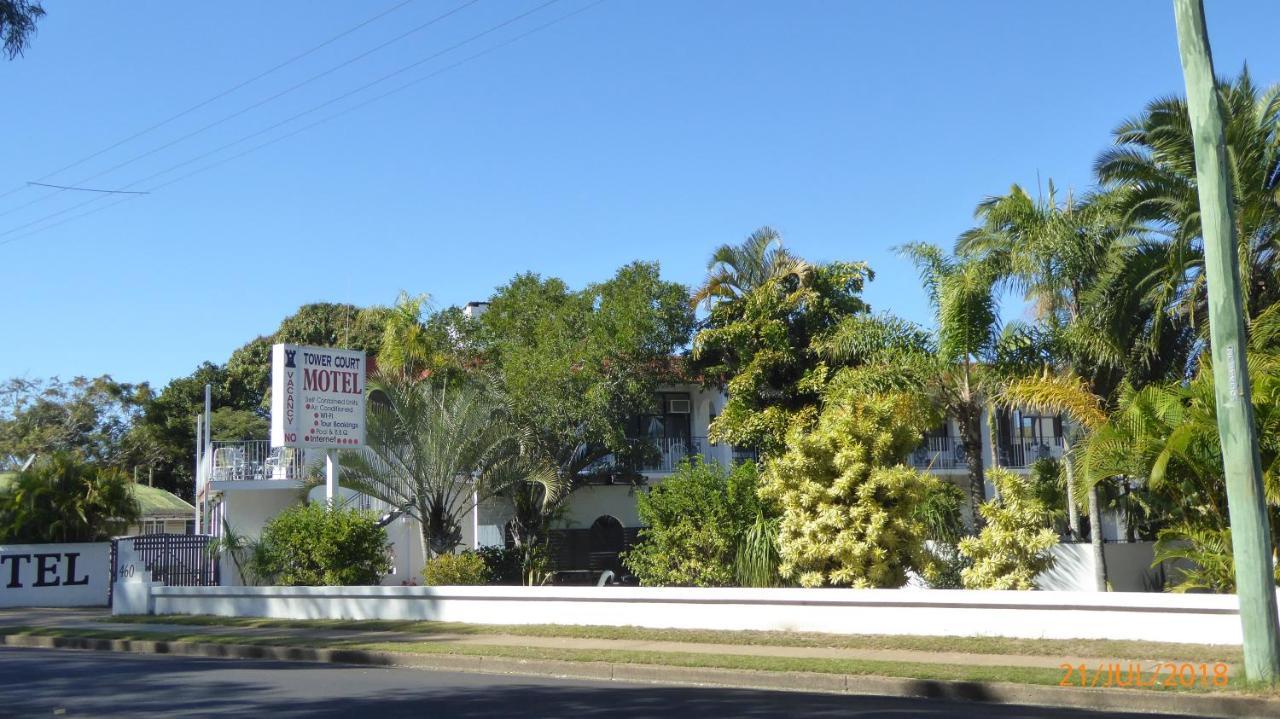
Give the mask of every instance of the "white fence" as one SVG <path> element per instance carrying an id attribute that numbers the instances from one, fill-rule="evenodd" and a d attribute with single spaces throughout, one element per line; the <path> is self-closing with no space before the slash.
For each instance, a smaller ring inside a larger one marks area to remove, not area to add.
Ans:
<path id="1" fill-rule="evenodd" d="M 380 587 L 154 587 L 154 613 L 308 619 L 430 620 L 490 624 L 627 625 L 660 628 L 797 631 L 857 634 L 980 636 L 1067 639 L 1119 639 L 1239 645 L 1242 636 L 1235 595 L 1181 595 L 1148 593 L 1040 592 L 933 590 L 604 588 L 586 587 Z"/>
<path id="2" fill-rule="evenodd" d="M 104 606 L 108 605 L 111 580 L 111 542 L 88 543 L 0 545 L 0 607 L 51 607 Z"/>

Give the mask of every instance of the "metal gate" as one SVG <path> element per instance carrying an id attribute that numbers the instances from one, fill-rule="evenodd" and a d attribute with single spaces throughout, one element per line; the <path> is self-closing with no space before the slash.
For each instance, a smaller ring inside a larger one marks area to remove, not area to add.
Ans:
<path id="1" fill-rule="evenodd" d="M 118 548 L 120 543 L 127 542 L 151 573 L 152 579 L 168 586 L 218 586 L 220 582 L 219 562 L 217 556 L 210 553 L 207 549 L 213 537 L 208 535 L 166 534 L 149 534 L 112 540 L 111 562 L 113 583 L 118 571 Z"/>

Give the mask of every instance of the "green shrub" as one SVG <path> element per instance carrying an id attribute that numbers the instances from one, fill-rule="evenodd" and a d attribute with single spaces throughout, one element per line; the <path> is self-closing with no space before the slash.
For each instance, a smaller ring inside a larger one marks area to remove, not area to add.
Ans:
<path id="1" fill-rule="evenodd" d="M 968 501 L 967 494 L 957 485 L 941 480 L 927 492 L 924 501 L 916 506 L 916 516 L 925 529 L 926 549 L 934 560 L 920 572 L 929 587 L 940 589 L 957 589 L 963 587 L 962 572 L 971 562 L 959 552 L 958 544 L 966 530 L 963 511 Z"/>
<path id="2" fill-rule="evenodd" d="M 779 569 L 781 561 L 778 544 L 779 517 L 768 517 L 761 511 L 753 522 L 738 540 L 733 565 L 734 576 L 738 585 L 744 587 L 774 587 L 782 584 Z"/>
<path id="3" fill-rule="evenodd" d="M 1030 482 L 1006 470 L 996 469 L 988 475 L 996 489 L 998 498 L 983 503 L 978 510 L 986 522 L 978 536 L 960 540 L 959 549 L 962 555 L 972 561 L 972 565 L 961 572 L 964 587 L 970 589 L 1028 590 L 1036 588 L 1035 577 L 1054 565 L 1050 549 L 1058 543 L 1057 533 L 1048 527 L 1053 520 L 1052 513 L 1038 496 Z"/>
<path id="4" fill-rule="evenodd" d="M 507 547 L 492 547 L 482 547 L 475 551 L 483 561 L 487 569 L 488 577 L 488 583 L 498 585 L 519 585 L 523 583 L 523 564 L 524 548 L 519 546 Z"/>
<path id="5" fill-rule="evenodd" d="M 532 586 L 546 584 L 554 573 L 550 571 L 551 560 L 545 543 L 524 544 L 510 547 L 483 547 L 474 551 L 483 559 L 488 571 L 488 583 L 493 585 Z"/>
<path id="6" fill-rule="evenodd" d="M 481 554 L 468 550 L 456 554 L 450 553 L 442 554 L 429 559 L 424 569 L 424 584 L 436 586 L 481 585 L 489 583 L 490 577 L 490 570 Z"/>
<path id="7" fill-rule="evenodd" d="M 640 542 L 622 556 L 624 565 L 646 586 L 731 586 L 735 584 L 735 562 L 739 544 L 763 510 L 757 495 L 758 477 L 754 463 L 745 463 L 729 471 L 719 464 L 694 461 L 681 464 L 673 475 L 636 497 L 638 514 L 646 528 L 639 533 Z"/>
<path id="8" fill-rule="evenodd" d="M 262 549 L 257 560 L 259 573 L 273 578 L 276 583 L 287 586 L 348 586 L 377 584 L 390 569 L 389 542 L 384 528 L 379 527 L 374 514 L 352 509 L 332 509 L 323 504 L 313 503 L 290 507 L 267 523 L 261 537 Z"/>

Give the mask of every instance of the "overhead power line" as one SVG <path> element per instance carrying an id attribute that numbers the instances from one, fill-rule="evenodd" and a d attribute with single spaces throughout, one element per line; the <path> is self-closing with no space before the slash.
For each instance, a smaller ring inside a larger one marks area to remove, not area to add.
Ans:
<path id="1" fill-rule="evenodd" d="M 123 186 L 121 189 L 127 189 L 147 182 L 168 173 L 194 163 L 271 131 L 358 93 L 484 37 L 560 1 L 556 0 L 547 0 L 543 3 L 474 34 L 465 39 L 328 100 L 259 130 L 156 172 Z M 0 233 L 1 238 L 38 225 L 48 220 L 76 210 L 96 202 L 102 198 L 96 198 L 67 207 Z"/>
<path id="2" fill-rule="evenodd" d="M 204 107 L 325 48 L 340 39 L 394 12 L 417 0 L 402 0 L 359 23 L 298 54 L 185 109 L 156 123 L 134 133 L 110 145 L 38 178 L 39 182 L 28 183 L 0 194 L 0 199 L 20 191 L 29 185 L 37 184 L 98 157 L 107 152 L 149 133 Z"/>
<path id="3" fill-rule="evenodd" d="M 604 3 L 606 0 L 595 1 L 514 36 L 498 44 L 462 59 L 314 122 L 178 177 L 149 188 L 146 192 L 151 193 L 216 168 L 355 111 L 380 100 L 408 89 L 420 83 L 511 45 L 529 36 L 542 31 Z M 128 195 L 112 202 L 10 238 L 0 241 L 1 247 L 107 209 L 115 207 L 137 197 Z M 326 103 L 270 127 L 229 144 L 166 169 L 126 186 L 130 187 L 201 159 L 309 113 L 331 103 Z M 87 201 L 0 234 L 0 238 L 96 202 L 103 198 L 94 198 Z M 450 50 L 509 24 L 557 1 L 552 0 L 489 29 L 450 48 Z M 345 94 L 344 97 L 382 81 L 385 77 Z"/>
<path id="4" fill-rule="evenodd" d="M 26 185 L 38 186 L 63 190 L 90 192 L 109 194 L 128 194 L 132 195 L 143 194 L 149 194 L 148 192 L 138 191 L 116 190 L 78 187 L 50 184 L 40 182 L 30 181 Z"/>
<path id="5" fill-rule="evenodd" d="M 374 47 L 311 76 L 282 90 L 172 140 L 120 162 L 106 169 L 78 180 L 72 184 L 79 185 L 89 182 L 146 158 L 216 127 L 287 95 L 414 34 L 426 29 L 479 2 L 481 0 L 466 0 L 460 4 Z M 0 213 L 0 218 L 7 215 L 59 195 L 63 190 L 57 190 Z"/>

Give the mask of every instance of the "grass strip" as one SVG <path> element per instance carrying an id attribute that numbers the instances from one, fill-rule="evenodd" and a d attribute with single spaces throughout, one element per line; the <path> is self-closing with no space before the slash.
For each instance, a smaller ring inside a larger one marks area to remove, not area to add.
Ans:
<path id="1" fill-rule="evenodd" d="M 292 620 L 233 617 L 175 615 L 108 617 L 100 621 L 115 623 L 157 623 L 181 625 L 255 628 L 306 629 L 333 631 L 395 631 L 426 636 L 442 634 L 467 635 L 502 635 L 652 641 L 815 648 L 910 650 L 932 652 L 1063 657 L 1087 657 L 1135 660 L 1242 663 L 1242 652 L 1238 646 L 1110 640 L 1074 640 L 884 635 L 846 635 L 794 632 L 738 631 L 660 629 L 626 626 L 523 625 L 487 625 L 423 621 L 359 620 Z"/>
<path id="2" fill-rule="evenodd" d="M 1063 678 L 1063 670 L 1038 667 L 958 665 L 853 659 L 808 658 L 623 650 L 611 650 L 604 654 L 597 650 L 495 645 L 468 645 L 443 642 L 378 642 L 322 640 L 297 634 L 283 635 L 259 634 L 252 635 L 112 630 L 84 630 L 43 627 L 15 627 L 3 629 L 3 633 L 39 636 L 105 639 L 296 647 L 323 649 L 339 648 L 410 654 L 493 656 L 517 659 L 552 660 L 586 663 L 604 663 L 779 672 L 801 672 L 893 677 L 948 681 L 1007 682 L 1048 686 L 1057 686 Z M 1258 696 L 1277 696 L 1273 691 L 1240 692 L 1240 687 L 1215 688 L 1197 685 L 1193 687 L 1156 687 L 1160 691 L 1249 693 Z"/>

